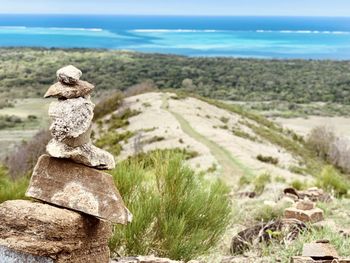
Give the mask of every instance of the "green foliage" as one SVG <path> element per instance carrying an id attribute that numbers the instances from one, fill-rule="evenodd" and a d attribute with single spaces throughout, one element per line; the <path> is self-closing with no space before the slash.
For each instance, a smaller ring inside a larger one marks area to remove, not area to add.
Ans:
<path id="1" fill-rule="evenodd" d="M 349 104 L 350 100 L 349 91 L 350 75 L 343 72 L 348 72 L 350 61 L 310 60 L 283 60 L 189 57 L 157 54 L 148 54 L 133 52 L 82 49 L 6 48 L 2 48 L 0 54 L 0 90 L 2 98 L 25 97 L 41 96 L 50 84 L 55 81 L 55 71 L 63 65 L 73 64 L 84 72 L 84 79 L 98 85 L 96 92 L 102 94 L 109 90 L 125 90 L 129 87 L 147 80 L 160 89 L 172 88 L 195 91 L 201 95 L 217 99 L 248 101 L 287 101 L 294 104 L 286 105 L 293 112 L 296 103 L 304 103 L 318 101 Z"/>
<path id="2" fill-rule="evenodd" d="M 133 214 L 133 222 L 126 226 L 115 226 L 113 237 L 110 242 L 110 247 L 113 252 L 125 255 L 154 254 L 175 259 L 189 260 L 206 253 L 215 245 L 226 228 L 230 218 L 230 206 L 228 198 L 228 189 L 219 181 L 211 182 L 205 181 L 203 177 L 199 175 L 183 164 L 184 157 L 172 151 L 158 151 L 144 156 L 140 162 L 140 158 L 131 158 L 121 163 L 111 172 L 118 188 L 127 206 Z"/>
<path id="3" fill-rule="evenodd" d="M 132 110 L 129 108 L 127 108 L 127 109 L 117 114 L 112 114 L 112 116 L 107 121 L 109 124 L 108 130 L 114 130 L 129 125 L 129 121 L 128 119 L 141 113 L 141 112 L 136 110 Z"/>
<path id="4" fill-rule="evenodd" d="M 253 183 L 254 187 L 254 191 L 258 194 L 261 194 L 264 190 L 267 184 L 271 182 L 271 175 L 268 173 L 263 173 L 258 176 L 254 178 Z"/>
<path id="5" fill-rule="evenodd" d="M 97 103 L 94 109 L 94 120 L 97 120 L 106 115 L 116 110 L 122 103 L 124 96 L 121 92 L 117 91 L 108 95 L 109 96 L 99 101 L 99 103 Z"/>
<path id="6" fill-rule="evenodd" d="M 279 161 L 277 160 L 279 159 L 271 156 L 266 156 L 259 154 L 259 156 L 258 154 L 256 158 L 258 158 L 256 159 L 262 162 L 269 163 L 276 165 L 277 165 Z"/>
<path id="7" fill-rule="evenodd" d="M 246 139 L 247 139 L 254 142 L 259 140 L 258 139 L 256 136 L 251 135 L 248 133 L 244 131 L 237 127 L 235 127 L 232 129 L 232 133 L 236 136 Z"/>
<path id="8" fill-rule="evenodd" d="M 120 144 L 121 141 L 125 141 L 125 142 L 134 135 L 134 133 L 130 131 L 122 132 L 124 133 L 119 133 L 115 131 L 109 131 L 99 136 L 101 137 L 96 140 L 96 146 L 103 148 L 112 153 L 113 155 L 118 156 L 122 150 L 122 146 Z"/>
<path id="9" fill-rule="evenodd" d="M 143 143 L 148 144 L 154 143 L 155 142 L 159 142 L 164 140 L 166 139 L 162 136 L 154 136 L 144 141 Z"/>
<path id="10" fill-rule="evenodd" d="M 253 215 L 254 220 L 261 222 L 261 221 L 266 222 L 268 222 L 282 217 L 283 215 L 284 210 L 285 206 L 281 205 L 277 205 L 273 206 L 263 204 L 261 205 L 257 205 L 255 208 L 254 206 Z"/>
<path id="11" fill-rule="evenodd" d="M 317 178 L 316 185 L 321 188 L 329 192 L 334 192 L 335 195 L 339 196 L 343 196 L 347 194 L 349 189 L 350 185 L 349 181 L 347 180 L 340 174 L 338 172 L 333 166 L 329 165 L 328 165 L 323 168 L 323 169 L 321 173 Z"/>
<path id="12" fill-rule="evenodd" d="M 221 118 L 220 116 L 220 121 L 224 123 L 225 124 L 227 124 L 229 120 L 229 118 L 222 116 Z"/>
<path id="13" fill-rule="evenodd" d="M 10 115 L 0 115 L 0 131 L 1 129 L 12 128 L 22 124 L 23 122 L 23 120 L 17 116 L 13 115 L 9 116 Z"/>
<path id="14" fill-rule="evenodd" d="M 26 198 L 25 197 L 25 193 L 29 183 L 29 179 L 28 176 L 24 176 L 16 180 L 12 180 L 9 176 L 7 170 L 3 167 L 0 166 L 0 203 L 1 203 L 7 200 L 22 199 Z"/>
<path id="15" fill-rule="evenodd" d="M 296 179 L 292 181 L 291 184 L 292 187 L 297 190 L 302 190 L 306 188 L 305 185 L 305 183 L 304 183 L 299 180 Z"/>

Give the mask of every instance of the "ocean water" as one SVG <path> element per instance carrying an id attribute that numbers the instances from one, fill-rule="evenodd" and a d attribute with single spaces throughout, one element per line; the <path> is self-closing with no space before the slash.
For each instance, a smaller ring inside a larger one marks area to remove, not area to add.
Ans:
<path id="1" fill-rule="evenodd" d="M 304 17 L 200 17 L 162 16 L 101 16 L 63 15 L 0 15 L 0 46 L 54 47 L 59 48 L 94 48 L 117 49 L 195 56 L 220 56 L 243 57 L 272 58 L 332 59 L 350 59 L 350 18 Z"/>

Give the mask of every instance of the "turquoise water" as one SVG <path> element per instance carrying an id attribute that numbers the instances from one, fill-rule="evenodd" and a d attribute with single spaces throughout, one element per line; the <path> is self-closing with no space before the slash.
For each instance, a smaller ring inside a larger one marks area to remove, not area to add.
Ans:
<path id="1" fill-rule="evenodd" d="M 131 16 L 71 16 L 55 15 L 0 15 L 0 46 L 20 46 L 70 48 L 96 48 L 117 49 L 176 54 L 194 56 L 224 56 L 270 58 L 302 58 L 325 59 L 350 59 L 350 18 L 272 17 L 193 17 Z"/>

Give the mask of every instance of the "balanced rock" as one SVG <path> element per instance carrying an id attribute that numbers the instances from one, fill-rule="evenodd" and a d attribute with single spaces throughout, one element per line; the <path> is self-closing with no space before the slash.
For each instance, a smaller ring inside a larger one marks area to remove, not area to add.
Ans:
<path id="1" fill-rule="evenodd" d="M 111 226 L 108 222 L 104 222 L 96 218 L 85 215 L 72 211 L 45 204 L 23 200 L 4 201 L 0 206 L 0 262 L 19 262 L 66 263 L 70 262 L 79 263 L 87 262 L 96 263 L 105 263 L 109 262 L 109 256 L 108 239 L 112 236 Z"/>
<path id="2" fill-rule="evenodd" d="M 71 99 L 63 100 L 51 103 L 49 107 L 49 115 L 53 121 L 50 127 L 51 134 L 56 140 L 60 141 L 71 138 L 76 138 L 81 135 L 85 133 L 89 130 L 93 116 L 93 112 L 94 104 L 90 101 L 83 98 L 77 98 Z"/>
<path id="3" fill-rule="evenodd" d="M 72 85 L 77 83 L 82 75 L 82 72 L 77 68 L 71 65 L 69 65 L 59 69 L 56 73 L 57 79 L 61 82 L 63 83 Z"/>
<path id="4" fill-rule="evenodd" d="M 97 147 L 90 143 L 85 144 L 77 147 L 71 147 L 64 143 L 58 141 L 54 139 L 51 139 L 46 148 L 47 151 L 50 156 L 58 158 L 65 158 L 73 160 L 74 162 L 83 164 L 87 166 L 92 167 L 97 169 L 106 170 L 115 168 L 115 161 L 113 155 Z"/>
<path id="5" fill-rule="evenodd" d="M 58 82 L 52 85 L 47 91 L 44 96 L 46 98 L 52 97 L 54 98 L 65 99 L 69 99 L 88 96 L 92 91 L 94 88 L 94 86 L 88 82 L 79 80 L 78 82 L 72 85 L 68 85 L 60 82 Z"/>
<path id="6" fill-rule="evenodd" d="M 131 221 L 131 214 L 124 205 L 122 198 L 115 186 L 111 175 L 99 171 L 73 162 L 69 160 L 53 158 L 43 154 L 39 159 L 34 169 L 29 186 L 25 195 L 30 197 L 63 207 L 78 211 L 103 219 L 113 222 L 113 223 L 126 224 Z"/>

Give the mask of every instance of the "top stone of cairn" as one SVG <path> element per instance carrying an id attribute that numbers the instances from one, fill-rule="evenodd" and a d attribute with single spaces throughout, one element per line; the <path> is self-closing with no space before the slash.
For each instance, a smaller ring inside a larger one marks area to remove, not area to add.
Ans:
<path id="1" fill-rule="evenodd" d="M 44 96 L 45 98 L 52 97 L 62 99 L 70 99 L 75 98 L 84 97 L 90 94 L 95 86 L 85 81 L 79 80 L 83 73 L 79 69 L 71 65 L 69 65 L 59 69 L 56 73 L 56 77 L 57 75 L 58 82 L 54 84 L 49 88 Z"/>
<path id="2" fill-rule="evenodd" d="M 71 65 L 69 65 L 59 69 L 56 73 L 57 79 L 62 83 L 69 85 L 72 85 L 77 84 L 77 83 L 82 75 L 82 72 L 77 68 Z"/>

